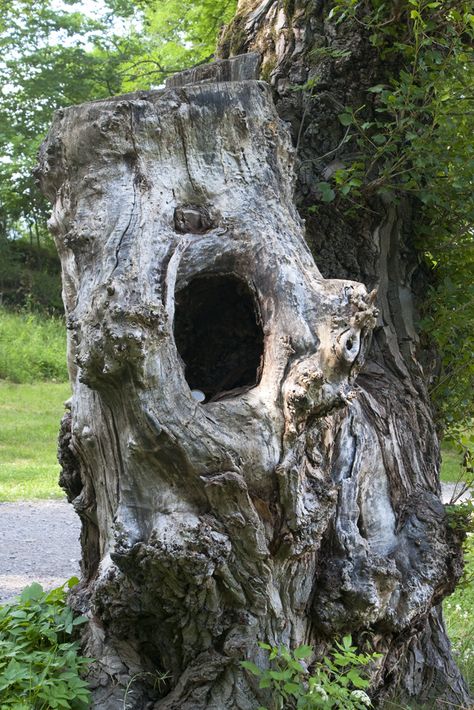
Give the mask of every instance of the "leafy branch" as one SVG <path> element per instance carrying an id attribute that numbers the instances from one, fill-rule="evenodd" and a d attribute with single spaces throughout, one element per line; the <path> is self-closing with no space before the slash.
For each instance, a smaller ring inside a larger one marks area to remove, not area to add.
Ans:
<path id="1" fill-rule="evenodd" d="M 469 396 L 474 384 L 474 339 L 472 325 L 474 317 L 472 274 L 474 267 L 474 147 L 471 138 L 474 131 L 472 84 L 474 80 L 471 51 L 474 38 L 474 17 L 470 3 L 459 0 L 445 2 L 426 0 L 403 0 L 397 4 L 397 10 L 380 0 L 338 0 L 329 15 L 338 27 L 351 21 L 363 25 L 376 52 L 394 67 L 390 81 L 369 87 L 362 105 L 341 107 L 338 117 L 345 133 L 336 148 L 318 160 L 337 155 L 339 165 L 317 185 L 321 202 L 347 202 L 347 211 L 377 207 L 376 198 L 397 202 L 408 196 L 417 211 L 415 242 L 436 282 L 423 306 L 422 326 L 436 341 L 442 356 L 440 379 L 432 389 L 443 427 L 458 421 L 470 421 L 474 416 L 474 398 Z M 316 52 L 332 54 L 330 48 L 319 48 Z M 464 111 L 453 110 L 462 100 Z"/>
<path id="2" fill-rule="evenodd" d="M 352 637 L 348 635 L 336 643 L 330 654 L 308 666 L 308 660 L 314 656 L 312 647 L 305 645 L 298 647 L 292 651 L 283 646 L 275 647 L 265 643 L 259 643 L 260 648 L 268 654 L 268 667 L 263 670 L 251 661 L 244 661 L 240 664 L 251 674 L 259 679 L 259 688 L 270 692 L 272 699 L 271 710 L 292 709 L 306 710 L 315 709 L 327 710 L 341 708 L 348 710 L 362 710 L 373 705 L 366 691 L 369 686 L 369 681 L 365 676 L 364 669 L 382 656 L 375 653 L 368 654 L 360 653 L 352 643 Z M 262 706 L 258 710 L 269 710 Z"/>

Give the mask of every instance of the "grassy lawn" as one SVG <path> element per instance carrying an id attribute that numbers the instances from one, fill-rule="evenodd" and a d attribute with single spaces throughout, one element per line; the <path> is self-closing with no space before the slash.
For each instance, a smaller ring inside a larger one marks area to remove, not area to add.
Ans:
<path id="1" fill-rule="evenodd" d="M 447 630 L 452 644 L 453 654 L 460 669 L 468 683 L 472 693 L 474 689 L 474 532 L 468 535 L 466 547 L 466 565 L 465 578 L 452 595 L 443 601 L 443 608 Z"/>
<path id="2" fill-rule="evenodd" d="M 463 479 L 464 474 L 461 465 L 461 460 L 462 456 L 460 452 L 451 446 L 445 444 L 442 448 L 442 462 L 440 476 L 442 481 L 455 483 Z"/>
<path id="3" fill-rule="evenodd" d="M 442 447 L 442 462 L 440 474 L 441 481 L 448 482 L 457 482 L 459 479 L 461 471 L 460 460 L 460 455 L 455 451 L 447 447 Z"/>
<path id="4" fill-rule="evenodd" d="M 16 312 L 0 307 L 0 378 L 19 383 L 34 383 L 46 380 L 50 381 L 63 382 L 67 380 L 66 356 L 66 335 L 64 321 L 60 318 L 24 311 Z"/>
<path id="5" fill-rule="evenodd" d="M 56 443 L 60 420 L 64 409 L 63 402 L 70 397 L 70 389 L 68 384 L 47 382 L 21 385 L 0 381 L 0 502 L 44 498 L 63 498 L 64 494 L 58 485 L 59 466 L 56 460 Z"/>

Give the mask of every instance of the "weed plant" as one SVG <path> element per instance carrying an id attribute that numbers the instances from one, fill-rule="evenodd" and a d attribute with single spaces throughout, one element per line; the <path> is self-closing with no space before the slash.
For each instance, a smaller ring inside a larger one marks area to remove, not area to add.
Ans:
<path id="1" fill-rule="evenodd" d="M 20 597 L 0 607 L 0 710 L 86 710 L 90 705 L 90 695 L 86 682 L 80 677 L 87 669 L 90 660 L 78 655 L 79 643 L 73 640 L 75 628 L 86 621 L 86 617 L 74 617 L 72 610 L 66 604 L 66 586 L 71 587 L 77 583 L 77 578 L 72 578 L 64 586 L 46 593 L 37 582 L 24 589 Z"/>
<path id="2" fill-rule="evenodd" d="M 64 321 L 57 317 L 44 315 L 26 310 L 15 312 L 0 307 L 0 379 L 6 379 L 18 383 L 30 383 L 46 380 L 50 380 L 63 382 L 67 380 L 66 355 L 66 333 Z"/>
<path id="3" fill-rule="evenodd" d="M 360 653 L 352 643 L 352 637 L 348 635 L 335 645 L 330 654 L 311 666 L 311 673 L 305 660 L 313 655 L 312 647 L 304 645 L 292 651 L 283 646 L 273 647 L 264 643 L 259 643 L 260 647 L 268 653 L 269 668 L 263 670 L 251 661 L 244 661 L 240 664 L 249 672 L 258 678 L 260 689 L 268 689 L 272 697 L 270 709 L 261 706 L 258 710 L 335 710 L 343 708 L 347 710 L 364 710 L 372 706 L 370 698 L 365 691 L 369 686 L 369 680 L 363 675 L 366 667 L 381 657 L 377 653 L 367 654 Z"/>
<path id="4" fill-rule="evenodd" d="M 448 634 L 452 644 L 453 653 L 460 669 L 469 685 L 471 692 L 474 692 L 474 533 L 469 533 L 465 549 L 465 558 L 466 564 L 464 576 L 453 594 L 444 603 L 443 607 Z"/>

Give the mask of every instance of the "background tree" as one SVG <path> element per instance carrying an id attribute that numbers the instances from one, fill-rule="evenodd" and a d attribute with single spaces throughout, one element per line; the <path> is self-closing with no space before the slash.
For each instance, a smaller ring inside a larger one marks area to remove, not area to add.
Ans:
<path id="1" fill-rule="evenodd" d="M 472 359 L 472 326 L 474 311 L 471 273 L 473 265 L 473 145 L 469 138 L 473 129 L 472 65 L 471 54 L 473 19 L 468 3 L 456 1 L 445 3 L 413 1 L 400 3 L 393 9 L 375 0 L 371 2 L 335 2 L 313 11 L 307 3 L 304 17 L 293 3 L 286 4 L 279 16 L 283 25 L 278 37 L 292 48 L 291 63 L 279 54 L 265 12 L 251 25 L 259 28 L 257 40 L 244 39 L 245 12 L 241 9 L 222 44 L 222 54 L 238 50 L 239 43 L 266 49 L 262 72 L 272 82 L 278 95 L 283 95 L 282 112 L 292 121 L 300 157 L 299 204 L 308 221 L 308 235 L 315 237 L 323 262 L 328 258 L 335 238 L 323 239 L 320 224 L 338 217 L 357 231 L 362 209 L 366 224 L 372 212 L 384 213 L 387 203 L 397 203 L 412 213 L 410 247 L 416 251 L 413 267 L 426 284 L 416 323 L 424 318 L 423 350 L 430 355 L 420 355 L 444 424 L 469 422 L 473 415 L 473 399 L 466 396 L 474 382 Z M 353 254 L 345 252 L 344 273 L 354 274 Z M 305 17 L 313 16 L 314 38 L 309 40 Z M 429 342 L 433 337 L 442 353 L 441 363 Z M 342 75 L 351 68 L 352 86 L 344 85 Z M 325 126 L 334 118 L 332 143 Z M 324 114 L 315 123 L 313 115 L 324 107 Z M 301 34 L 307 44 L 301 46 L 295 35 Z"/>
<path id="2" fill-rule="evenodd" d="M 54 110 L 63 106 L 103 97 L 122 91 L 122 64 L 142 48 L 134 33 L 126 37 L 117 20 L 106 8 L 97 6 L 100 19 L 94 20 L 90 17 L 67 9 L 54 9 L 44 0 L 32 3 L 28 0 L 2 2 L 0 25 L 0 74 L 2 89 L 0 96 L 0 208 L 1 220 L 0 241 L 3 258 L 1 285 L 4 304 L 21 304 L 28 301 L 44 308 L 60 311 L 59 267 L 46 226 L 49 208 L 34 183 L 32 175 L 38 149 L 45 135 Z M 122 15 L 131 9 L 123 4 Z"/>
<path id="3" fill-rule="evenodd" d="M 382 403 L 383 419 L 401 446 L 398 452 L 393 439 L 387 443 L 386 460 L 394 502 L 401 515 L 407 491 L 435 479 L 439 456 L 433 445 L 433 423 L 427 390 L 430 385 L 445 396 L 441 406 L 446 419 L 467 423 L 472 415 L 472 399 L 465 394 L 472 389 L 473 372 L 471 355 L 473 305 L 469 274 L 472 269 L 472 146 L 465 143 L 472 130 L 471 60 L 473 17 L 468 3 L 403 2 L 391 7 L 375 0 L 371 2 L 310 3 L 239 3 L 237 15 L 221 42 L 221 56 L 251 50 L 262 52 L 262 75 L 273 84 L 279 114 L 291 123 L 300 159 L 298 203 L 307 220 L 307 236 L 324 275 L 356 278 L 369 286 L 378 284 L 382 315 L 374 338 L 372 361 L 358 379 L 367 394 L 369 418 L 375 421 L 374 402 Z M 446 353 L 441 378 L 435 385 L 440 370 L 438 356 L 429 341 L 433 334 Z M 434 326 L 429 335 L 418 330 L 421 313 Z M 399 677 L 403 686 L 406 669 L 401 663 Z M 422 632 L 412 644 L 425 644 Z M 441 281 L 433 279 L 433 264 Z M 440 302 L 449 303 L 447 314 Z M 426 678 L 419 674 L 420 689 Z M 425 300 L 431 294 L 431 310 Z"/>
<path id="4" fill-rule="evenodd" d="M 168 75 L 213 59 L 216 47 L 216 39 L 223 26 L 233 18 L 236 6 L 236 0 L 203 0 L 199 2 L 172 0 L 157 2 L 153 0 L 138 0 L 133 3 L 135 10 L 141 13 L 140 56 L 123 65 L 124 88 L 133 89 L 141 89 L 162 84 Z"/>

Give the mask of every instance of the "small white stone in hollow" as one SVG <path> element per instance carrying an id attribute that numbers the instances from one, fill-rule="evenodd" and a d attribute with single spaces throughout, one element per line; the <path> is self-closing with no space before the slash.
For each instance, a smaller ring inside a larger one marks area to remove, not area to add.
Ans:
<path id="1" fill-rule="evenodd" d="M 197 389 L 192 389 L 191 392 L 193 399 L 200 403 L 204 401 L 205 399 L 205 395 L 202 391 Z"/>

